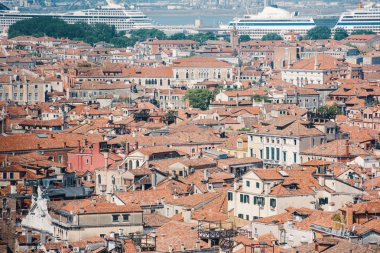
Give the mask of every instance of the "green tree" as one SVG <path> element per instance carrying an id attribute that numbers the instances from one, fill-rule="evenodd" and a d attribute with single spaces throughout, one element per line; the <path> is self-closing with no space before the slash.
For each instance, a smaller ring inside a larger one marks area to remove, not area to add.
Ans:
<path id="1" fill-rule="evenodd" d="M 275 33 L 269 33 L 265 35 L 264 35 L 261 40 L 264 41 L 279 40 L 283 40 L 283 38 L 279 35 Z"/>
<path id="2" fill-rule="evenodd" d="M 188 90 L 185 96 L 185 99 L 188 99 L 191 106 L 195 108 L 200 108 L 198 109 L 204 110 L 208 109 L 208 107 L 213 96 L 212 92 L 206 89 L 191 89 L 189 90 Z"/>
<path id="3" fill-rule="evenodd" d="M 160 40 L 166 39 L 167 38 L 165 33 L 163 31 L 156 29 L 141 29 L 137 30 L 131 31 L 131 37 L 135 37 L 136 38 L 140 41 L 144 41 L 149 38 L 156 38 Z"/>
<path id="4" fill-rule="evenodd" d="M 172 35 L 169 37 L 169 39 L 174 40 L 182 40 L 187 39 L 187 36 L 183 33 L 176 33 Z"/>
<path id="5" fill-rule="evenodd" d="M 202 33 L 194 34 L 187 36 L 187 39 L 193 40 L 199 42 L 199 43 L 203 43 L 207 41 L 208 40 L 216 40 L 216 37 L 214 33 L 208 32 L 206 33 Z"/>
<path id="6" fill-rule="evenodd" d="M 318 108 L 317 112 L 323 117 L 325 118 L 332 119 L 336 117 L 336 115 L 338 115 L 342 114 L 342 113 L 339 107 L 335 104 L 331 106 L 326 105 L 319 108 Z"/>
<path id="7" fill-rule="evenodd" d="M 339 40 L 338 41 L 343 39 L 349 36 L 346 30 L 342 28 L 337 28 L 335 31 L 334 38 L 335 40 Z"/>
<path id="8" fill-rule="evenodd" d="M 364 30 L 353 30 L 351 34 L 352 35 L 365 35 L 374 34 L 376 33 L 371 30 L 366 30 L 362 29 Z"/>
<path id="9" fill-rule="evenodd" d="M 251 40 L 251 37 L 248 35 L 241 35 L 239 38 L 239 42 L 246 42 Z"/>
<path id="10" fill-rule="evenodd" d="M 331 36 L 331 29 L 326 26 L 316 26 L 308 31 L 306 37 L 308 39 L 314 40 L 329 39 Z"/>
<path id="11" fill-rule="evenodd" d="M 256 94 L 252 96 L 252 99 L 256 102 L 260 102 L 264 100 L 264 102 L 268 103 L 269 101 L 270 103 L 270 100 L 268 96 L 269 95 L 260 95 Z"/>

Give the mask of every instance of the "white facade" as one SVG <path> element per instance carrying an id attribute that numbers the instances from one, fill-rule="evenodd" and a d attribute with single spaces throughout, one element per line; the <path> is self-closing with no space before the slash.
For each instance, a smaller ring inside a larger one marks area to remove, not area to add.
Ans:
<path id="1" fill-rule="evenodd" d="M 300 153 L 305 150 L 312 147 L 312 146 L 321 144 L 326 142 L 326 137 L 321 131 L 321 135 L 313 136 L 303 136 L 279 135 L 271 134 L 269 131 L 267 134 L 257 133 L 249 133 L 248 144 L 249 152 L 251 157 L 255 157 L 263 160 L 265 166 L 288 166 L 294 164 L 302 163 Z"/>
<path id="2" fill-rule="evenodd" d="M 50 234 L 53 235 L 54 231 L 54 226 L 53 226 L 51 217 L 49 214 L 47 204 L 47 199 L 43 198 L 42 193 L 42 191 L 40 187 L 38 187 L 38 193 L 37 197 L 33 197 L 32 200 L 32 204 L 28 213 L 26 217 L 22 219 L 21 225 L 24 227 L 31 228 L 36 231 L 45 232 Z"/>

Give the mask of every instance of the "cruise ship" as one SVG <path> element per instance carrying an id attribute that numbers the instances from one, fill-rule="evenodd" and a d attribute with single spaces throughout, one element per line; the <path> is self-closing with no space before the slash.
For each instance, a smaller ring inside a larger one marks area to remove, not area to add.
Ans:
<path id="1" fill-rule="evenodd" d="M 274 5 L 266 5 L 263 10 L 259 13 L 255 15 L 245 15 L 241 18 L 235 18 L 227 25 L 220 25 L 220 33 L 227 36 L 232 29 L 236 29 L 240 35 L 249 35 L 253 39 L 261 39 L 265 35 L 270 33 L 274 33 L 278 34 L 282 36 L 288 32 L 293 32 L 297 33 L 301 35 L 305 35 L 308 31 L 316 26 L 313 18 L 309 17 L 300 17 L 297 12 L 291 13 Z"/>
<path id="2" fill-rule="evenodd" d="M 369 2 L 365 4 L 360 3 L 358 9 L 343 13 L 340 17 L 335 27 L 336 28 L 344 28 L 349 34 L 355 30 L 370 30 L 376 33 L 376 34 L 380 34 L 380 3 Z"/>
<path id="3" fill-rule="evenodd" d="M 115 27 L 117 31 L 127 31 L 139 29 L 146 29 L 153 28 L 151 21 L 145 14 L 138 10 L 128 9 L 120 5 L 115 4 L 109 0 L 107 2 L 108 6 L 101 6 L 95 9 L 83 10 L 65 13 L 26 13 L 15 10 L 6 10 L 0 11 L 0 30 L 6 31 L 10 26 L 18 21 L 35 17 L 51 17 L 63 19 L 65 21 L 70 24 L 80 22 L 84 22 L 89 24 L 102 23 L 110 25 Z"/>

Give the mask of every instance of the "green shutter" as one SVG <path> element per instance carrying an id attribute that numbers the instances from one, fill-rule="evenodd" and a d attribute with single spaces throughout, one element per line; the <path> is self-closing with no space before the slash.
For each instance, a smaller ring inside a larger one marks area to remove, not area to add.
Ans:
<path id="1" fill-rule="evenodd" d="M 257 197 L 255 195 L 253 199 L 255 206 L 257 203 Z"/>

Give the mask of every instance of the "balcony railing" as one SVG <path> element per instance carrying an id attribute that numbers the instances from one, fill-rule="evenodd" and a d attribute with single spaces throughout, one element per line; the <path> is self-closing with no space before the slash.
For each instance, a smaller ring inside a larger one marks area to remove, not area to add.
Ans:
<path id="1" fill-rule="evenodd" d="M 319 225 L 313 224 L 311 224 L 311 228 L 315 230 L 338 237 L 347 238 L 353 236 L 353 233 L 350 231 L 344 229 L 340 230 L 332 229 L 334 228 L 324 227 Z"/>

